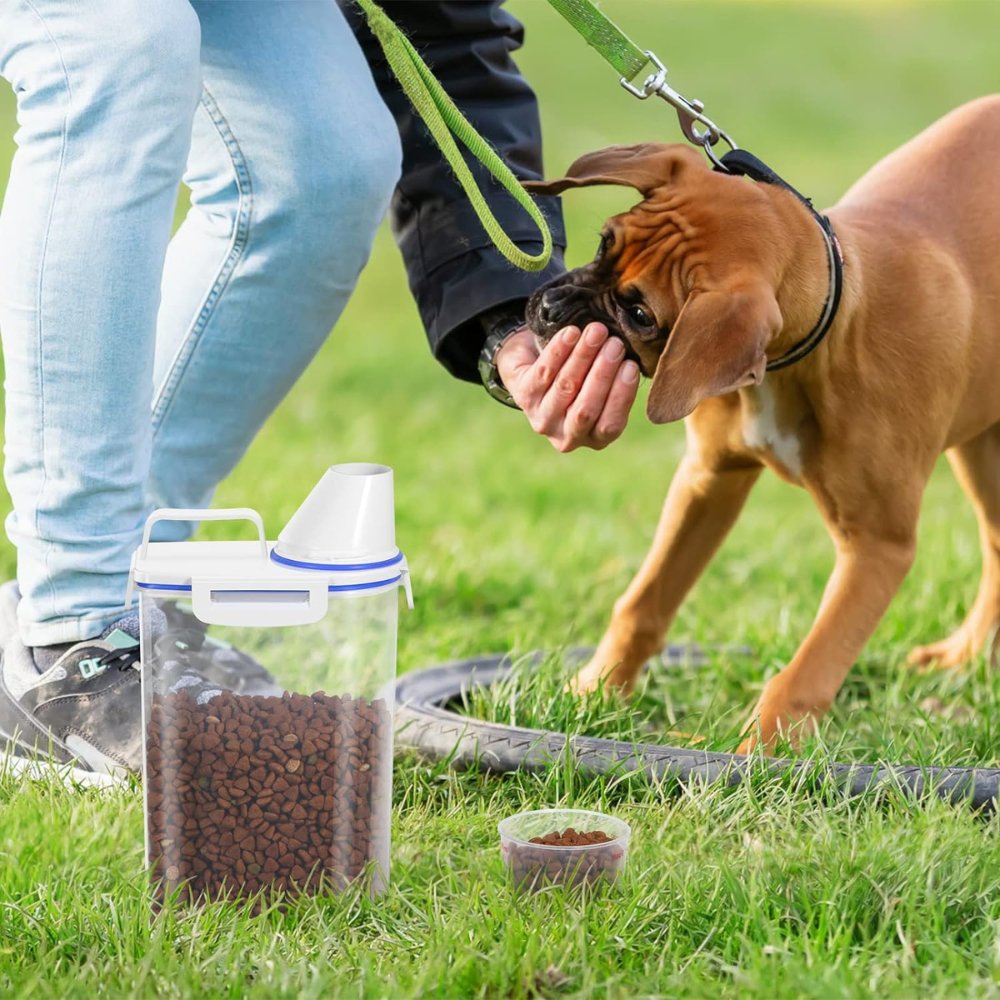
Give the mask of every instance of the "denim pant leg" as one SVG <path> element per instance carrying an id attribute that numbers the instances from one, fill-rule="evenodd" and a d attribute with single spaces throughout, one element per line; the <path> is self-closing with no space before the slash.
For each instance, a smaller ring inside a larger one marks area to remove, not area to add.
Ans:
<path id="1" fill-rule="evenodd" d="M 335 324 L 353 289 L 397 179 L 401 161 L 398 134 L 355 39 L 334 0 L 307 3 L 243 2 L 194 2 L 201 24 L 204 91 L 196 116 L 186 181 L 191 191 L 191 211 L 171 243 L 166 260 L 156 346 L 156 386 L 150 505 L 178 507 L 206 507 L 219 481 L 231 471 L 263 423 L 299 377 Z M 190 526 L 164 524 L 160 538 L 184 538 Z M 330 428 L 316 428 L 317 435 L 330 434 Z"/>
<path id="2" fill-rule="evenodd" d="M 189 150 L 192 118 L 200 95 L 199 23 L 186 0 L 97 0 L 83 4 L 61 0 L 9 0 L 0 5 L 0 73 L 14 86 L 18 108 L 17 148 L 0 220 L 0 320 L 6 369 L 6 482 L 14 504 L 6 532 L 18 549 L 21 639 L 34 646 L 91 637 L 120 615 L 127 572 L 147 511 L 145 491 L 151 448 L 150 410 L 159 287 L 179 181 Z"/>

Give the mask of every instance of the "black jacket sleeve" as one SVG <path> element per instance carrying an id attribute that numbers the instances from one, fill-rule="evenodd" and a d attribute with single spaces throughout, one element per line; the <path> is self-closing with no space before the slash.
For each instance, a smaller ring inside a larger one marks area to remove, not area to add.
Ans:
<path id="1" fill-rule="evenodd" d="M 518 310 L 535 288 L 564 270 L 562 255 L 565 239 L 558 198 L 537 200 L 552 229 L 555 246 L 551 265 L 543 272 L 523 272 L 506 261 L 492 245 L 459 184 L 430 135 L 397 84 L 377 42 L 353 3 L 344 7 L 371 66 L 375 80 L 398 125 L 403 145 L 403 173 L 393 198 L 390 220 L 404 259 L 410 285 L 436 358 L 455 376 L 478 383 L 477 357 L 484 338 L 477 316 L 504 303 Z M 540 124 L 535 96 L 513 62 L 512 54 L 523 42 L 523 27 L 494 0 L 381 0 L 383 9 L 408 36 L 463 114 L 523 180 L 539 178 L 542 170 Z M 465 156 L 496 217 L 517 244 L 530 253 L 539 253 L 542 241 L 529 217 L 470 154 Z"/>

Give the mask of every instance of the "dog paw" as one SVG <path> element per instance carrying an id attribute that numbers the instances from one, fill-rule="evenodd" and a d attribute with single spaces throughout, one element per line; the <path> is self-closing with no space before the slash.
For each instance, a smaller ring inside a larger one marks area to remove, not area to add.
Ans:
<path id="1" fill-rule="evenodd" d="M 608 668 L 603 662 L 591 661 L 576 674 L 565 686 L 564 691 L 581 696 L 600 690 L 607 694 L 619 693 L 628 694 L 633 686 L 630 682 L 618 675 L 614 667 Z"/>
<path id="2" fill-rule="evenodd" d="M 931 644 L 915 647 L 907 656 L 907 666 L 925 670 L 950 670 L 964 666 L 975 658 L 983 644 L 965 631 L 960 629 L 948 638 Z"/>
<path id="3" fill-rule="evenodd" d="M 785 751 L 798 752 L 806 740 L 817 732 L 819 717 L 823 714 L 822 710 L 790 706 L 772 707 L 762 698 L 763 706 L 759 705 L 744 729 L 744 738 L 735 752 L 742 755 L 748 755 L 760 750 L 769 755 Z"/>
<path id="4" fill-rule="evenodd" d="M 757 733 L 746 736 L 734 752 L 739 755 L 751 755 L 760 749 L 767 757 L 789 753 L 798 753 L 807 737 L 815 733 L 816 727 L 814 720 L 806 718 L 789 727 L 782 726 L 774 730 L 767 736 Z"/>

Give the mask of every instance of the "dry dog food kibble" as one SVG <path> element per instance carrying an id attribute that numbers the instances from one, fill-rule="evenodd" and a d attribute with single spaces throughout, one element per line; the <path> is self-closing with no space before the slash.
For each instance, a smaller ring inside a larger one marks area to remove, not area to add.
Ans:
<path id="1" fill-rule="evenodd" d="M 602 831 L 580 832 L 570 827 L 563 831 L 556 831 L 531 839 L 529 843 L 539 848 L 513 842 L 509 846 L 509 861 L 514 883 L 519 888 L 536 889 L 547 883 L 561 883 L 570 885 L 591 884 L 614 881 L 622 865 L 624 850 L 622 844 Z M 582 851 L 578 848 L 591 848 Z"/>
<path id="2" fill-rule="evenodd" d="M 573 847 L 612 842 L 613 838 L 601 831 L 578 832 L 571 827 L 562 832 L 555 831 L 549 834 L 539 837 L 531 838 L 530 843 L 548 846 Z"/>
<path id="3" fill-rule="evenodd" d="M 384 702 L 322 694 L 263 697 L 223 692 L 201 704 L 183 690 L 153 698 L 147 744 L 147 801 L 151 873 L 162 895 L 181 885 L 187 899 L 216 898 L 276 889 L 292 895 L 342 887 L 375 864 L 387 868 L 392 754 L 391 716 Z M 373 872 L 373 891 L 382 886 L 387 870 Z"/>

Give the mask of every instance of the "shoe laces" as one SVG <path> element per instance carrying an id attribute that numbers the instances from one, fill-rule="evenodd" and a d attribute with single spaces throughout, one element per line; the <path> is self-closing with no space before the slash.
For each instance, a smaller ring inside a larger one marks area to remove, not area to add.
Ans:
<path id="1" fill-rule="evenodd" d="M 191 668 L 190 654 L 198 652 L 204 643 L 205 636 L 202 632 L 192 629 L 185 629 L 170 634 L 157 642 L 157 654 L 162 655 L 164 651 L 161 646 L 168 645 L 182 668 Z M 121 673 L 136 666 L 141 660 L 140 647 L 138 643 L 134 646 L 112 649 L 96 660 L 101 668 L 116 667 Z"/>
<path id="2" fill-rule="evenodd" d="M 121 672 L 134 667 L 140 661 L 140 648 L 137 643 L 135 646 L 111 650 L 97 660 L 98 664 L 102 667 L 110 667 L 115 666 Z"/>

